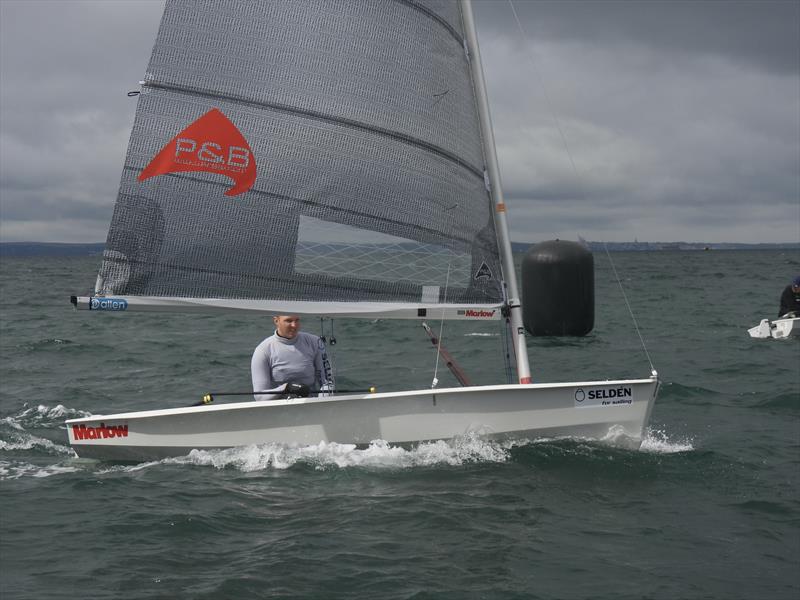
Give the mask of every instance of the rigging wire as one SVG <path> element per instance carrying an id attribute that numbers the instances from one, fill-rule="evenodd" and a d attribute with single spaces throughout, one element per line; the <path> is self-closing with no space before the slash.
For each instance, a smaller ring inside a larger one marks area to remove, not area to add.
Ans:
<path id="1" fill-rule="evenodd" d="M 443 328 L 445 317 L 445 310 L 443 307 L 442 312 L 442 316 L 440 320 L 440 327 L 436 349 L 437 349 L 434 374 L 431 386 L 432 389 L 437 387 L 438 383 L 438 372 L 439 360 L 441 352 L 440 352 L 442 340 Z M 443 304 L 446 304 L 447 295 L 449 284 L 449 278 L 451 265 L 448 263 L 444 293 Z"/>
<path id="2" fill-rule="evenodd" d="M 583 180 L 577 168 L 571 153 L 564 133 L 557 115 L 553 107 L 549 94 L 536 64 L 531 55 L 527 54 L 528 61 L 532 67 L 543 92 L 549 110 L 558 131 L 567 155 L 578 183 L 579 194 L 585 199 Z M 652 374 L 656 373 L 655 369 L 637 322 L 620 279 L 617 273 L 616 268 L 604 241 L 604 247 L 627 308 L 632 320 L 646 357 L 649 363 Z M 513 0 L 507 0 L 522 38 L 527 41 L 528 35 L 518 16 Z"/>
<path id="3" fill-rule="evenodd" d="M 578 172 L 558 117 L 553 107 L 547 88 L 534 60 L 530 54 L 527 54 L 528 61 L 536 74 L 536 77 L 542 90 L 551 116 L 555 124 L 570 162 L 573 170 L 577 176 Z M 523 40 L 528 40 L 528 35 L 519 18 L 513 2 L 513 0 L 508 0 L 509 5 L 513 14 L 518 29 Z M 577 178 L 581 183 L 581 177 Z"/>
<path id="4" fill-rule="evenodd" d="M 624 300 L 627 308 L 632 320 L 646 357 L 649 363 L 651 371 L 654 375 L 656 371 L 648 351 L 643 337 L 640 331 L 637 320 L 633 312 L 621 281 L 618 274 L 614 263 L 612 259 L 606 243 L 604 241 L 604 248 L 610 263 Z"/>

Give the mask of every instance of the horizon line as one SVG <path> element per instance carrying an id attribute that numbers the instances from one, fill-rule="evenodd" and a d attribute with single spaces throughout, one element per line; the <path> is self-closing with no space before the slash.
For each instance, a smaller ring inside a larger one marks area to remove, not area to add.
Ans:
<path id="1" fill-rule="evenodd" d="M 724 245 L 728 244 L 747 245 L 780 245 L 784 246 L 793 245 L 800 247 L 800 241 L 756 242 L 750 242 L 728 241 L 723 242 L 691 241 L 680 240 L 668 241 L 659 240 L 653 241 L 628 240 L 624 241 L 588 240 L 579 239 L 575 240 L 557 238 L 537 241 L 521 241 L 511 240 L 512 244 L 522 245 L 523 244 L 533 245 L 548 241 L 558 240 L 567 241 L 573 241 L 577 243 L 596 244 L 624 244 L 639 245 L 662 244 L 713 245 Z M 53 245 L 87 245 L 94 246 L 105 245 L 106 241 L 92 242 L 78 242 L 44 241 L 23 240 L 21 241 L 0 241 L 0 245 L 23 244 L 33 245 L 38 244 L 42 245 L 46 244 Z M 333 244 L 344 243 L 347 242 L 329 242 Z"/>

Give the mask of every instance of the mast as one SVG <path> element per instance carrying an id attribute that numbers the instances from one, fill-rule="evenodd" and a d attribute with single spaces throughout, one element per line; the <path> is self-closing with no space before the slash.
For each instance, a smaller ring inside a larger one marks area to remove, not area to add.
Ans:
<path id="1" fill-rule="evenodd" d="M 486 158 L 490 193 L 495 209 L 495 224 L 508 293 L 512 334 L 516 355 L 519 384 L 531 383 L 531 378 L 522 318 L 522 312 L 507 222 L 506 209 L 501 184 L 488 100 L 481 62 L 478 41 L 471 6 L 471 0 L 460 0 L 463 15 L 470 66 L 475 84 L 484 153 Z"/>

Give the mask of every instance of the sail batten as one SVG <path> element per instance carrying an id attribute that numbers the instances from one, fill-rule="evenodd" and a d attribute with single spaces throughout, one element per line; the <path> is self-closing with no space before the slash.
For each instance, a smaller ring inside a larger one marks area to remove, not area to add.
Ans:
<path id="1" fill-rule="evenodd" d="M 253 194 L 259 195 L 282 201 L 291 202 L 308 209 L 308 212 L 312 212 L 316 209 L 324 209 L 334 214 L 339 213 L 346 216 L 358 216 L 360 212 L 342 207 L 330 206 L 322 202 L 301 198 L 292 197 L 259 190 L 253 190 Z M 475 240 L 459 232 L 456 232 L 447 239 L 456 244 L 477 244 L 488 253 L 493 252 L 493 246 L 482 243 L 481 240 Z M 194 178 L 189 174 L 166 174 L 167 177 L 179 177 L 185 180 L 191 180 L 218 187 L 221 191 L 230 185 L 225 182 L 219 181 L 209 181 L 198 178 Z M 404 221 L 388 217 L 372 217 L 375 221 L 384 223 L 386 229 L 400 230 L 407 225 Z M 433 235 L 439 234 L 439 232 L 420 224 L 414 224 L 415 230 Z M 131 173 L 138 174 L 142 169 L 134 167 L 124 167 Z"/>
<path id="2" fill-rule="evenodd" d="M 246 0 L 168 0 L 143 85 L 96 290 L 100 296 L 243 299 L 248 301 L 345 303 L 362 303 L 411 304 L 449 301 L 463 306 L 503 304 L 504 288 L 492 204 L 484 184 L 485 161 L 470 65 L 463 46 L 464 32 L 459 4 L 443 0 L 380 0 L 373 2 L 310 0 L 303 2 L 252 3 Z"/>

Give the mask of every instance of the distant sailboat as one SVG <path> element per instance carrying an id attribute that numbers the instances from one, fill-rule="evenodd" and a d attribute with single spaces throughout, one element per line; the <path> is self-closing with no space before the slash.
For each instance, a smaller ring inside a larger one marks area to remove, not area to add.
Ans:
<path id="1" fill-rule="evenodd" d="M 185 454 L 193 449 L 221 448 L 269 442 L 315 444 L 321 441 L 366 444 L 377 439 L 399 444 L 449 438 L 473 432 L 496 438 L 575 436 L 601 438 L 616 430 L 633 447 L 640 443 L 660 385 L 655 371 L 643 379 L 531 384 L 518 291 L 478 46 L 470 3 L 435 0 L 259 2 L 243 0 L 168 0 L 142 88 L 118 196 L 94 295 L 71 298 L 78 310 L 109 311 L 166 310 L 189 311 L 235 310 L 255 313 L 415 319 L 505 320 L 514 341 L 518 383 L 240 402 L 96 416 L 66 421 L 70 443 L 80 456 L 114 460 L 145 460 Z"/>
<path id="2" fill-rule="evenodd" d="M 800 336 L 800 318 L 788 316 L 774 320 L 764 319 L 756 326 L 748 329 L 748 333 L 751 338 L 764 339 L 785 339 L 791 337 Z"/>

